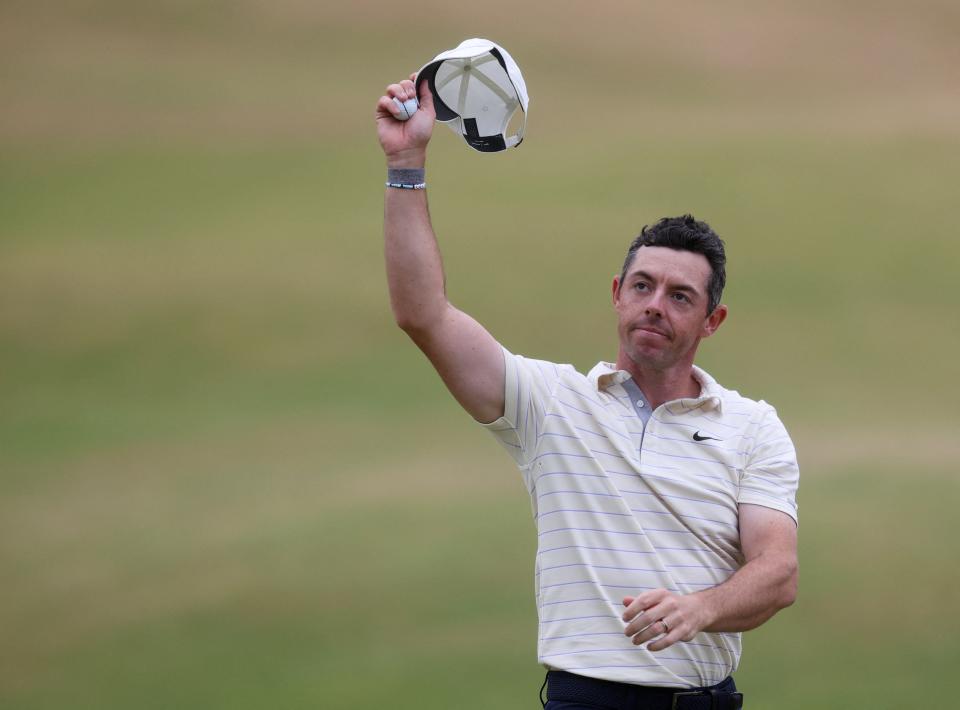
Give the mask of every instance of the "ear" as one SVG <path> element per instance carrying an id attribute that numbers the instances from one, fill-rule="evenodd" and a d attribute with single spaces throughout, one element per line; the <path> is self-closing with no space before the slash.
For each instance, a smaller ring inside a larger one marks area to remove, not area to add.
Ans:
<path id="1" fill-rule="evenodd" d="M 612 283 L 612 298 L 613 304 L 616 308 L 619 302 L 620 290 L 620 279 L 619 275 L 614 275 Z"/>
<path id="2" fill-rule="evenodd" d="M 726 318 L 728 313 L 728 308 L 724 305 L 718 305 L 710 315 L 705 319 L 702 333 L 702 337 L 707 338 L 717 331 Z"/>

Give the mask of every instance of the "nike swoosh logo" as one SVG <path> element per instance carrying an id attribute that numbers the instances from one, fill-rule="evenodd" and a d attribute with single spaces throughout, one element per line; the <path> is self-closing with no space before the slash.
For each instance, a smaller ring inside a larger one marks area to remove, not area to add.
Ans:
<path id="1" fill-rule="evenodd" d="M 705 436 L 700 436 L 699 430 L 693 434 L 693 440 L 700 442 L 700 441 L 711 440 L 721 440 L 715 437 Z"/>

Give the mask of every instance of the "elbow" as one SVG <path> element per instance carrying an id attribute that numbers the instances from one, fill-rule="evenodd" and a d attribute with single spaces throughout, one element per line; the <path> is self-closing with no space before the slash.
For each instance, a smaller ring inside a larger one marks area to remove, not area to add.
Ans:
<path id="1" fill-rule="evenodd" d="M 442 316 L 442 308 L 445 303 L 441 305 L 427 304 L 407 305 L 401 306 L 395 303 L 391 305 L 396 325 L 415 341 L 418 341 L 436 325 Z"/>
<path id="2" fill-rule="evenodd" d="M 412 334 L 423 329 L 424 314 L 422 308 L 415 307 L 410 304 L 402 303 L 394 299 L 391 302 L 391 307 L 396 325 L 402 330 L 408 334 Z"/>
<path id="3" fill-rule="evenodd" d="M 410 313 L 402 313 L 394 310 L 394 319 L 397 326 L 406 333 L 410 335 L 422 329 L 422 327 L 417 319 Z"/>
<path id="4" fill-rule="evenodd" d="M 793 561 L 785 571 L 785 579 L 780 588 L 780 593 L 778 601 L 778 605 L 781 610 L 794 604 L 798 596 L 799 582 L 799 568 L 797 562 Z"/>
<path id="5" fill-rule="evenodd" d="M 426 335 L 430 330 L 430 320 L 424 317 L 420 314 L 412 314 L 408 313 L 402 314 L 395 312 L 394 316 L 397 326 L 402 330 L 415 342 L 419 343 Z"/>
<path id="6" fill-rule="evenodd" d="M 778 604 L 779 609 L 781 610 L 793 605 L 797 598 L 797 594 L 798 590 L 796 586 L 791 586 L 793 587 L 785 588 L 782 592 Z"/>

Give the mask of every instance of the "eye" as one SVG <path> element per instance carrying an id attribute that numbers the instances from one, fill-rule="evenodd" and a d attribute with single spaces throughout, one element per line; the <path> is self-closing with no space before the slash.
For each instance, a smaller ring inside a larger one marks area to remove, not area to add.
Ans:
<path id="1" fill-rule="evenodd" d="M 679 292 L 673 294 L 674 300 L 681 302 L 690 302 L 689 297 L 685 293 Z"/>
<path id="2" fill-rule="evenodd" d="M 647 286 L 645 282 L 636 282 L 638 283 L 634 284 L 634 288 L 639 291 L 646 290 Z"/>

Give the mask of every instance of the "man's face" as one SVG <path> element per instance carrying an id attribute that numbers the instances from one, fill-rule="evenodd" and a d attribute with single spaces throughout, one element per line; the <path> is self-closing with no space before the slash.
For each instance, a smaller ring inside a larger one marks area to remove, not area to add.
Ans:
<path id="1" fill-rule="evenodd" d="M 618 316 L 618 330 L 621 352 L 638 366 L 658 370 L 664 370 L 684 361 L 692 362 L 699 341 L 715 332 L 726 316 L 726 306 L 718 306 L 712 314 L 707 314 L 708 298 L 707 288 L 711 272 L 709 261 L 701 254 L 662 247 L 641 247 L 637 252 L 621 284 L 618 276 L 613 280 L 613 303 Z"/>

